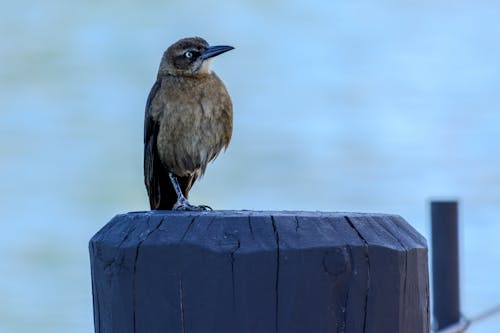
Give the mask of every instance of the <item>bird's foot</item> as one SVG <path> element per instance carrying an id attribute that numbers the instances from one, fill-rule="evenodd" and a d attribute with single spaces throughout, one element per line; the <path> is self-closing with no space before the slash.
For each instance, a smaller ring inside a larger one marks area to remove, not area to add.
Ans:
<path id="1" fill-rule="evenodd" d="M 200 210 L 207 211 L 213 211 L 213 210 L 210 206 L 206 205 L 201 205 L 197 206 L 194 206 L 200 208 Z"/>
<path id="2" fill-rule="evenodd" d="M 190 204 L 187 199 L 182 199 L 177 201 L 173 207 L 173 210 L 186 211 L 204 211 L 213 210 L 210 206 L 204 205 L 200 205 L 198 206 Z"/>

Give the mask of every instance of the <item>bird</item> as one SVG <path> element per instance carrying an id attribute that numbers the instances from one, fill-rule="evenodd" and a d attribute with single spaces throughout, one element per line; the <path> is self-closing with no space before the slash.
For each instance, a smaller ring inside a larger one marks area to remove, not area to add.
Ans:
<path id="1" fill-rule="evenodd" d="M 207 41 L 200 37 L 191 37 L 178 40 L 167 48 L 161 59 L 156 80 L 151 89 L 146 102 L 144 127 L 144 180 L 148 195 L 151 210 L 177 210 L 196 211 L 213 210 L 207 205 L 192 205 L 188 200 L 188 194 L 196 180 L 204 174 L 208 163 L 214 160 L 222 150 L 227 148 L 231 139 L 233 126 L 233 105 L 229 94 L 222 80 L 211 70 L 210 65 L 213 58 L 235 48 L 227 45 L 210 46 Z"/>

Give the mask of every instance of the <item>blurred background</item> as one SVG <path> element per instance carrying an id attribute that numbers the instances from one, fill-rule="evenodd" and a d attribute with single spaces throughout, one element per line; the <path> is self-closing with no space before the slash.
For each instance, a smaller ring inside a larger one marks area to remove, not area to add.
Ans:
<path id="1" fill-rule="evenodd" d="M 425 236 L 429 237 L 429 198 L 453 197 L 460 199 L 462 308 L 465 316 L 475 315 L 500 302 L 500 264 L 500 3 L 493 1 L 279 1 L 152 1 L 139 3 L 130 1 L 41 1 L 0 1 L 0 203 L 2 227 L 0 241 L 0 332 L 79 333 L 92 331 L 91 287 L 87 243 L 91 236 L 117 213 L 149 209 L 142 174 L 143 111 L 163 50 L 181 37 L 199 35 L 213 44 L 230 44 L 237 49 L 215 59 L 213 69 L 222 77 L 233 98 L 235 122 L 232 142 L 226 153 L 221 155 L 191 192 L 192 202 L 209 204 L 216 209 L 303 210 L 381 212 L 400 214 Z M 472 333 L 499 331 L 499 316 L 472 326 Z"/>

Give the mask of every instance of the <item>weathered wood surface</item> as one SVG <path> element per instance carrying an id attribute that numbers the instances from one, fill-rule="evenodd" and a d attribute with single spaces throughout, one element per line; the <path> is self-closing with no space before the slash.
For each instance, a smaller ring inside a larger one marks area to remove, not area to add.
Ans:
<path id="1" fill-rule="evenodd" d="M 426 240 L 399 216 L 375 214 L 292 212 L 219 211 L 198 213 L 188 212 L 154 211 L 118 215 L 93 237 L 90 242 L 95 331 L 99 333 L 153 333 L 157 332 L 202 333 L 259 333 L 276 332 L 287 333 L 360 332 L 389 333 L 394 332 L 417 333 L 429 332 L 429 290 Z"/>

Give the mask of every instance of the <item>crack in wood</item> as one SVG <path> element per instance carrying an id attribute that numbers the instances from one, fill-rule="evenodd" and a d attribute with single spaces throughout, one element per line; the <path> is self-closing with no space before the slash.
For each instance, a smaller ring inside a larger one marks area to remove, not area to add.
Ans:
<path id="1" fill-rule="evenodd" d="M 235 256 L 234 257 L 235 252 L 239 250 L 241 244 L 239 239 L 238 241 L 237 239 L 237 247 L 233 250 L 230 252 L 231 264 L 231 275 L 232 289 L 233 307 L 236 305 L 236 301 L 235 284 L 234 268 Z"/>
<path id="2" fill-rule="evenodd" d="M 363 326 L 363 333 L 366 332 L 367 326 L 367 317 L 368 303 L 368 299 L 371 287 L 370 266 L 368 243 L 366 239 L 362 235 L 358 229 L 355 226 L 352 220 L 348 216 L 344 216 L 350 226 L 356 233 L 363 243 L 365 259 L 367 266 L 367 281 L 365 291 L 364 311 Z"/>
<path id="3" fill-rule="evenodd" d="M 108 271 L 111 276 L 116 268 L 116 273 L 119 273 L 124 264 L 125 258 L 120 250 L 125 242 L 129 239 L 130 235 L 136 230 L 138 224 L 134 224 L 126 231 L 122 240 L 116 246 L 117 250 L 115 255 L 112 260 L 107 261 L 101 260 L 105 264 L 104 269 L 107 273 Z M 134 221 L 131 217 L 125 214 L 125 218 L 130 221 Z M 121 259 L 120 257 L 121 254 Z"/>
<path id="4" fill-rule="evenodd" d="M 408 252 L 409 252 L 408 248 L 391 229 L 386 226 L 385 223 L 379 223 L 380 226 L 401 246 L 404 251 L 403 282 L 403 292 L 401 296 L 403 300 L 402 299 L 401 303 L 404 304 L 404 300 L 407 294 L 407 288 L 408 266 Z M 400 320 L 400 324 L 402 319 L 404 321 L 401 317 Z M 400 327 L 400 329 L 404 329 L 402 328 Z"/>
<path id="5" fill-rule="evenodd" d="M 186 230 L 182 236 L 180 240 L 181 244 L 183 242 L 187 234 L 190 230 L 192 226 L 193 225 L 196 218 L 196 216 L 193 216 Z"/>
<path id="6" fill-rule="evenodd" d="M 208 231 L 212 225 L 213 223 L 216 219 L 216 217 L 213 217 L 207 225 L 207 226 L 205 230 L 206 231 Z"/>
<path id="7" fill-rule="evenodd" d="M 161 219 L 157 226 L 147 233 L 144 238 L 137 243 L 136 251 L 135 256 L 133 268 L 133 275 L 132 279 L 133 279 L 132 299 L 132 303 L 133 317 L 132 319 L 134 332 L 136 332 L 136 302 L 137 298 L 136 294 L 137 278 L 137 265 L 139 256 L 140 248 L 145 241 L 146 241 L 148 237 L 160 228 L 163 223 L 165 219 L 161 217 Z M 147 224 L 149 224 L 151 217 L 148 215 Z"/>
<path id="8" fill-rule="evenodd" d="M 346 295 L 344 302 L 343 313 L 343 325 L 341 328 L 340 333 L 344 333 L 346 329 L 347 323 L 347 311 L 351 288 L 351 283 L 349 283 L 347 288 Z M 346 246 L 346 250 L 349 262 L 350 267 L 351 271 L 354 266 L 352 254 L 350 246 Z"/>
<path id="9" fill-rule="evenodd" d="M 294 216 L 295 224 L 295 232 L 297 232 L 298 233 L 300 228 L 299 221 L 297 216 Z"/>
<path id="10" fill-rule="evenodd" d="M 180 312 L 180 316 L 182 333 L 185 333 L 185 325 L 184 306 L 183 288 L 182 281 L 182 273 L 179 273 L 179 294 Z"/>
<path id="11" fill-rule="evenodd" d="M 251 235 L 253 240 L 255 240 L 255 238 L 252 225 L 251 221 L 251 217 L 249 214 L 247 218 L 248 220 L 248 224 L 250 232 Z"/>

